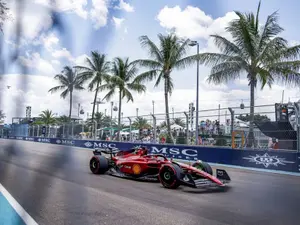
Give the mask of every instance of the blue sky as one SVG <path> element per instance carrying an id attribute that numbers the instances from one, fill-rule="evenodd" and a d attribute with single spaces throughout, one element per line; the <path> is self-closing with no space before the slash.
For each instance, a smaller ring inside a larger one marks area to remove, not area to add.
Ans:
<path id="1" fill-rule="evenodd" d="M 16 66 L 8 68 L 4 75 L 6 84 L 13 86 L 10 90 L 2 90 L 6 100 L 4 104 L 8 117 L 16 116 L 9 108 L 8 104 L 13 100 L 20 98 L 24 111 L 26 105 L 33 105 L 33 114 L 37 114 L 42 110 L 49 108 L 60 115 L 65 114 L 68 108 L 67 100 L 60 99 L 59 94 L 51 95 L 46 91 L 54 84 L 53 76 L 61 71 L 63 65 L 74 65 L 83 64 L 86 57 L 94 50 L 107 54 L 109 59 L 118 56 L 134 59 L 147 57 L 146 52 L 139 46 L 138 37 L 142 35 L 147 35 L 156 42 L 157 33 L 165 33 L 172 27 L 176 27 L 180 35 L 184 35 L 201 43 L 201 51 L 213 51 L 217 50 L 208 36 L 214 32 L 225 36 L 224 27 L 235 16 L 233 11 L 256 11 L 259 1 L 215 0 L 110 0 L 74 0 L 73 4 L 71 0 L 58 1 L 56 9 L 65 26 L 66 30 L 63 34 L 55 30 L 49 30 L 52 21 L 49 12 L 48 0 L 27 0 L 24 12 L 23 28 L 26 32 L 22 37 L 20 62 L 29 68 L 30 80 L 27 90 L 17 85 L 17 79 L 22 75 Z M 209 85 L 204 81 L 209 74 L 210 69 L 201 66 L 200 71 L 200 104 L 202 108 L 216 108 L 219 103 L 225 106 L 239 104 L 242 99 L 246 103 L 249 99 L 249 92 L 246 81 L 243 79 L 226 85 L 216 86 Z M 265 21 L 266 16 L 277 10 L 280 15 L 280 23 L 285 29 L 282 36 L 292 43 L 296 43 L 300 40 L 299 36 L 300 32 L 297 26 L 300 16 L 297 10 L 300 4 L 295 0 L 291 0 L 287 3 L 277 0 L 263 0 L 261 10 L 261 22 Z M 188 102 L 195 102 L 195 81 L 196 68 L 192 67 L 183 71 L 174 71 L 173 75 L 176 89 L 171 97 L 171 106 L 177 111 L 185 111 L 188 107 Z M 127 104 L 123 107 L 124 115 L 135 115 L 135 108 L 139 108 L 142 114 L 148 114 L 152 111 L 151 101 L 155 101 L 157 110 L 163 113 L 164 105 L 162 87 L 153 89 L 153 83 L 149 83 L 146 95 L 135 96 L 135 102 Z M 278 102 L 284 87 L 276 85 L 271 90 L 257 91 L 257 104 L 264 104 Z M 15 24 L 13 20 L 5 24 L 4 35 L 6 51 L 11 52 L 15 50 L 14 43 L 14 33 L 12 29 Z M 93 94 L 88 92 L 81 92 L 76 98 L 75 102 L 81 103 L 86 112 L 90 112 Z M 298 96 L 298 90 L 286 90 L 286 99 Z M 12 17 L 16 14 L 13 1 L 9 1 Z M 109 103 L 101 108 L 109 109 Z M 195 48 L 190 50 L 191 54 L 196 52 Z M 99 97 L 103 97 L 105 93 L 100 93 Z"/>

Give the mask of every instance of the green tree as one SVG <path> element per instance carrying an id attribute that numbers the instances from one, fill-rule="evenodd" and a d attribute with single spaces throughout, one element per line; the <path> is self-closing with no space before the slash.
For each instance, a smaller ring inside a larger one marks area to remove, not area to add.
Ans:
<path id="1" fill-rule="evenodd" d="M 266 115 L 255 114 L 254 117 L 254 122 L 267 122 L 271 121 L 269 117 Z M 250 115 L 248 114 L 244 115 L 240 115 L 236 117 L 238 119 L 244 122 L 249 122 L 250 120 Z"/>
<path id="2" fill-rule="evenodd" d="M 10 11 L 8 7 L 7 8 L 7 3 L 2 0 L 0 0 L 0 30 L 3 31 L 3 29 L 4 21 L 8 19 L 9 17 L 9 11 Z"/>
<path id="3" fill-rule="evenodd" d="M 137 117 L 133 123 L 132 122 L 132 126 L 136 129 L 147 129 L 151 127 L 147 120 L 148 119 L 146 119 L 142 117 Z"/>
<path id="4" fill-rule="evenodd" d="M 92 118 L 88 119 L 88 123 L 93 123 L 91 122 L 96 121 L 97 123 L 97 127 L 100 128 L 106 127 L 110 127 L 111 123 L 111 118 L 109 116 L 105 116 L 104 113 L 100 112 L 96 112 L 93 120 Z M 116 126 L 115 122 L 113 120 L 112 123 L 113 121 L 112 125 L 115 126 Z"/>
<path id="5" fill-rule="evenodd" d="M 159 128 L 166 128 L 167 126 L 167 125 L 166 121 L 162 121 L 159 125 Z"/>
<path id="6" fill-rule="evenodd" d="M 2 122 L 5 117 L 5 115 L 3 111 L 1 109 L 0 111 L 0 122 L 1 120 Z"/>
<path id="7" fill-rule="evenodd" d="M 187 49 L 189 48 L 190 40 L 188 39 L 181 39 L 174 34 L 170 34 L 165 36 L 159 33 L 158 37 L 159 41 L 159 45 L 157 45 L 145 35 L 140 37 L 141 46 L 146 49 L 147 49 L 150 57 L 150 59 L 142 59 L 135 61 L 140 65 L 150 69 L 137 78 L 137 82 L 150 81 L 156 79 L 155 87 L 156 87 L 163 82 L 164 86 L 165 110 L 168 135 L 174 142 L 171 131 L 171 127 L 169 112 L 169 101 L 168 99 L 172 92 L 174 87 L 173 80 L 171 74 L 174 69 L 183 69 L 187 67 L 196 62 L 197 55 L 187 56 Z"/>
<path id="8" fill-rule="evenodd" d="M 78 75 L 75 70 L 68 66 L 67 66 L 63 69 L 62 73 L 55 76 L 54 79 L 58 81 L 59 85 L 50 89 L 49 92 L 52 93 L 59 91 L 63 91 L 60 96 L 64 99 L 66 98 L 69 93 L 70 98 L 69 99 L 69 119 L 71 119 L 72 110 L 73 98 L 73 92 L 76 90 L 84 90 L 84 89 L 83 85 L 86 80 L 81 77 L 83 76 Z"/>
<path id="9" fill-rule="evenodd" d="M 184 120 L 180 118 L 174 118 L 174 121 L 173 119 L 172 124 L 175 124 L 180 126 L 184 128 L 185 128 L 186 124 Z"/>
<path id="10" fill-rule="evenodd" d="M 76 66 L 75 68 L 79 69 L 81 72 L 79 73 L 85 81 L 91 80 L 88 86 L 89 91 L 91 91 L 95 92 L 93 104 L 92 116 L 92 120 L 94 119 L 95 111 L 95 107 L 97 100 L 98 95 L 99 87 L 102 83 L 104 77 L 107 76 L 110 70 L 110 63 L 106 60 L 106 56 L 103 54 L 101 54 L 96 51 L 92 51 L 91 54 L 91 59 L 87 58 L 86 59 L 86 63 L 88 64 L 86 67 L 82 66 Z"/>
<path id="11" fill-rule="evenodd" d="M 43 124 L 48 125 L 54 124 L 56 123 L 56 119 L 55 119 L 54 115 L 51 110 L 45 110 L 38 116 L 40 117 L 39 122 L 40 120 Z"/>
<path id="12" fill-rule="evenodd" d="M 120 132 L 121 126 L 121 121 L 122 103 L 122 99 L 127 98 L 127 102 L 132 101 L 133 103 L 133 97 L 130 91 L 135 91 L 139 93 L 145 92 L 146 87 L 138 82 L 134 81 L 137 76 L 138 70 L 134 62 L 129 62 L 129 59 L 127 58 L 124 60 L 118 57 L 114 59 L 111 70 L 112 75 L 107 77 L 106 80 L 107 83 L 99 87 L 99 91 L 107 90 L 109 91 L 104 98 L 108 101 L 112 98 L 115 93 L 118 92 L 119 105 L 118 112 L 118 128 Z M 120 134 L 118 131 L 118 140 L 120 140 Z"/>
<path id="13" fill-rule="evenodd" d="M 57 123 L 58 122 L 63 124 L 64 123 L 69 123 L 70 122 L 70 118 L 68 116 L 64 115 L 62 116 L 61 116 L 57 119 Z"/>
<path id="14" fill-rule="evenodd" d="M 219 84 L 240 78 L 241 75 L 246 74 L 250 88 L 250 121 L 248 141 L 249 147 L 253 146 L 254 142 L 253 123 L 254 125 L 254 95 L 258 82 L 260 82 L 262 90 L 267 84 L 270 88 L 275 81 L 284 81 L 286 84 L 299 83 L 299 71 L 300 66 L 299 55 L 300 45 L 289 47 L 287 41 L 278 35 L 284 30 L 278 25 L 278 14 L 275 12 L 268 16 L 266 21 L 262 28 L 259 20 L 260 2 L 256 14 L 250 13 L 246 13 L 236 12 L 238 19 L 233 19 L 225 29 L 233 37 L 233 41 L 218 35 L 210 35 L 214 40 L 215 44 L 219 49 L 221 53 L 204 53 L 199 56 L 200 63 L 207 65 L 212 67 L 208 80 L 211 83 Z"/>

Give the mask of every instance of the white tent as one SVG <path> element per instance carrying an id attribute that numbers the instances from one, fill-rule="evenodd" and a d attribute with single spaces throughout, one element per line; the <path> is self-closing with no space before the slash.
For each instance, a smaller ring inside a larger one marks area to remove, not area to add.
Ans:
<path id="1" fill-rule="evenodd" d="M 179 125 L 175 124 L 173 124 L 172 126 L 171 124 L 171 129 L 180 130 L 178 129 L 182 129 L 184 128 Z"/>

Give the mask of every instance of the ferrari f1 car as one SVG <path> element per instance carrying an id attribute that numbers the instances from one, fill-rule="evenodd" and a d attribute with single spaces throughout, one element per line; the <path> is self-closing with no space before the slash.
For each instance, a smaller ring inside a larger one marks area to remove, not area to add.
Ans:
<path id="1" fill-rule="evenodd" d="M 181 185 L 188 186 L 193 188 L 214 187 L 224 187 L 231 179 L 225 170 L 220 169 L 216 169 L 216 176 L 213 176 L 213 170 L 209 164 L 200 160 L 195 162 L 190 165 L 167 159 L 163 154 L 148 154 L 148 150 L 144 147 L 137 148 L 134 148 L 128 151 L 121 151 L 115 148 L 103 149 L 95 149 L 93 152 L 93 156 L 90 160 L 90 169 L 93 174 L 109 174 L 115 176 L 134 179 L 154 181 L 159 181 L 166 188 L 175 189 Z"/>

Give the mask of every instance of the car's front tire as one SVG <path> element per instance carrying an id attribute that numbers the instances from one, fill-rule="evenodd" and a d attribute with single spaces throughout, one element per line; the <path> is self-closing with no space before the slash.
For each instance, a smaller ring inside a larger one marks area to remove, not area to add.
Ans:
<path id="1" fill-rule="evenodd" d="M 168 165 L 164 165 L 160 168 L 158 177 L 160 182 L 165 188 L 174 189 L 178 188 L 180 185 L 180 176 L 182 172 L 182 170 L 178 165 L 172 164 L 166 164 Z"/>
<path id="2" fill-rule="evenodd" d="M 90 161 L 90 169 L 93 174 L 103 174 L 108 171 L 109 167 L 109 165 L 108 161 L 105 157 L 101 155 L 96 155 L 98 156 L 93 156 Z"/>
<path id="3" fill-rule="evenodd" d="M 202 170 L 207 173 L 211 175 L 213 175 L 213 171 L 211 167 L 208 163 L 202 161 L 198 161 L 194 163 L 193 162 L 192 166 L 198 169 Z"/>

